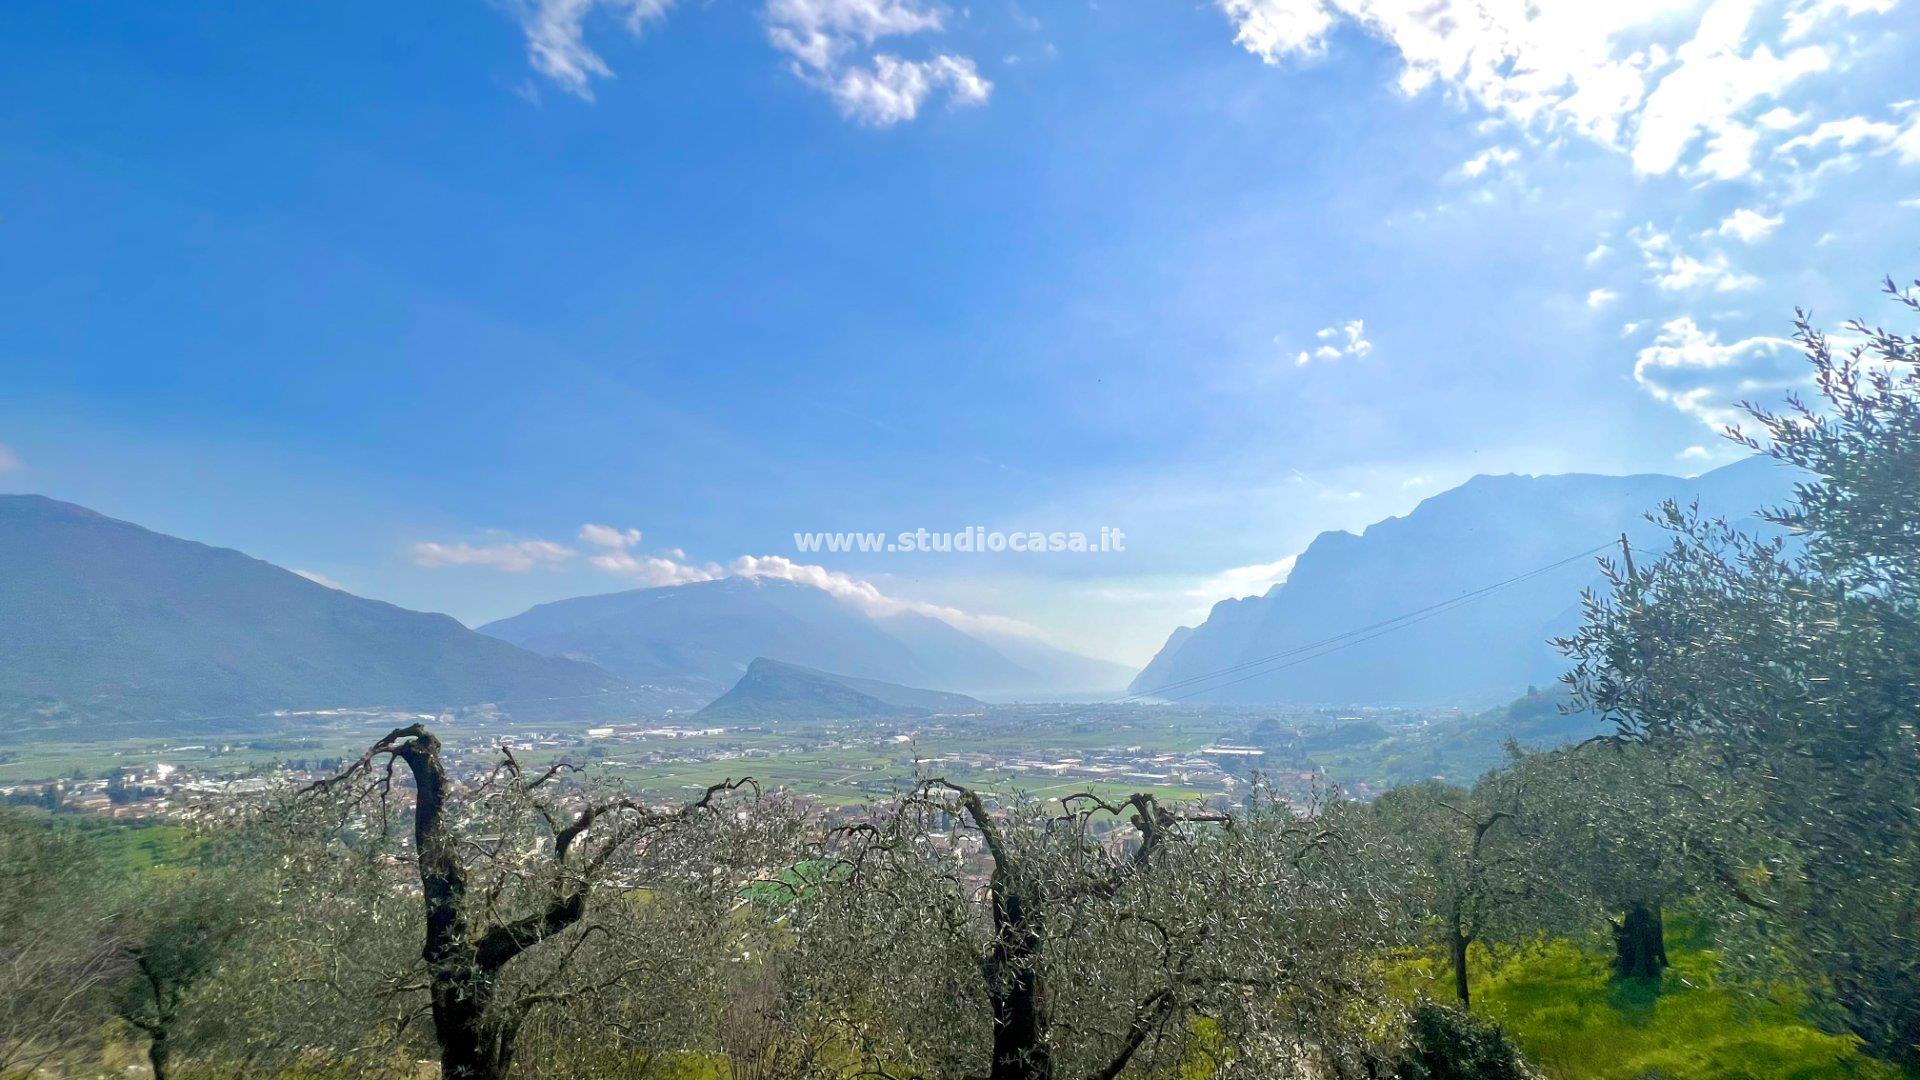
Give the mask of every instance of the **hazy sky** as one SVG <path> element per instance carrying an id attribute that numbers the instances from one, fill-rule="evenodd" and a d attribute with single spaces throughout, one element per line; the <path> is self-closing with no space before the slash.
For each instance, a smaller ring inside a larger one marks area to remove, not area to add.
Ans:
<path id="1" fill-rule="evenodd" d="M 314 574 L 361 594 L 480 621 L 563 596 L 735 571 L 812 577 L 874 606 L 931 605 L 1032 627 L 1057 643 L 1136 663 L 1220 597 L 1263 591 L 1317 531 L 1364 526 L 1479 472 L 1699 471 L 1731 456 L 1712 433 L 1734 397 L 1774 395 L 1800 374 L 1781 336 L 1797 303 L 1829 322 L 1891 313 L 1873 292 L 1881 274 L 1920 276 L 1920 10 L 1888 0 L 1690 3 L 1470 0 L 981 0 L 566 0 L 417 4 L 27 3 L 0 16 L 0 490 L 37 491 Z M 1126 530 L 1125 555 L 799 555 L 794 530 L 955 530 Z"/>

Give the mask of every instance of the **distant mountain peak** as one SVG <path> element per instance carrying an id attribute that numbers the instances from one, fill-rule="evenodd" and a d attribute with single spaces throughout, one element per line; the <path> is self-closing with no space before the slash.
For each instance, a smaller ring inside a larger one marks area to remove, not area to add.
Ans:
<path id="1" fill-rule="evenodd" d="M 786 721 L 835 720 L 892 717 L 923 717 L 937 714 L 967 714 L 985 711 L 986 704 L 968 696 L 907 687 L 880 681 L 853 678 L 764 658 L 755 658 L 735 685 L 696 715 L 707 720 Z"/>
<path id="2" fill-rule="evenodd" d="M 966 693 L 1021 695 L 1112 690 L 1126 681 L 1125 669 L 1024 639 L 971 634 L 942 619 L 910 610 L 877 616 L 856 603 L 813 585 L 780 578 L 738 577 L 554 601 L 482 627 L 481 631 L 543 654 L 583 658 L 637 682 L 672 682 L 714 691 L 732 685 L 758 657 L 859 678 Z"/>

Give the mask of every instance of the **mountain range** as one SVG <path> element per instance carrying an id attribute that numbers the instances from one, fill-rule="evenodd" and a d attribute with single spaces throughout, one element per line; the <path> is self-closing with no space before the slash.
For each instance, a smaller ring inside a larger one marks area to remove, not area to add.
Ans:
<path id="1" fill-rule="evenodd" d="M 0 740 L 80 733 L 163 732 L 242 725 L 270 712 L 347 708 L 431 710 L 493 704 L 521 716 L 595 716 L 705 703 L 735 683 L 757 657 L 781 660 L 847 677 L 979 692 L 1028 693 L 1118 688 L 1127 670 L 1022 639 L 975 637 L 937 618 L 912 612 L 873 616 L 822 589 L 780 580 L 736 578 L 548 603 L 477 632 L 445 615 L 418 612 L 349 594 L 241 553 L 165 535 L 40 495 L 0 495 Z"/>
<path id="2" fill-rule="evenodd" d="M 596 714 L 707 702 L 737 686 L 759 660 L 762 674 L 806 694 L 859 694 L 899 706 L 858 681 L 948 693 L 1055 700 L 1069 691 L 1101 691 L 1125 682 L 1127 671 L 1028 639 L 975 633 L 918 611 L 875 612 L 825 590 L 780 579 L 739 577 L 556 601 L 472 631 L 453 619 L 354 596 L 234 551 L 183 540 L 37 495 L 0 495 L 0 738 L 136 727 L 177 731 L 188 722 L 238 722 L 277 710 L 372 707 L 430 710 L 492 703 L 517 714 Z M 1793 474 L 1758 457 L 1692 479 L 1655 475 L 1481 476 L 1359 533 L 1322 533 L 1298 559 L 1288 580 L 1262 596 L 1220 602 L 1202 625 L 1179 628 L 1132 685 L 1133 694 L 1228 704 L 1494 704 L 1553 680 L 1565 664 L 1547 642 L 1578 624 L 1580 590 L 1598 580 L 1590 553 L 1626 532 L 1632 545 L 1652 556 L 1662 537 L 1642 516 L 1663 499 L 1698 500 L 1705 512 L 1736 517 L 1787 499 Z M 1385 634 L 1358 633 L 1331 647 L 1264 661 L 1343 633 L 1423 611 Z M 1508 585 L 1453 608 L 1447 602 L 1499 581 Z"/>
<path id="3" fill-rule="evenodd" d="M 1422 502 L 1406 515 L 1376 523 L 1360 533 L 1324 532 L 1300 555 L 1287 579 L 1261 596 L 1220 601 L 1199 626 L 1179 628 L 1130 686 L 1130 694 L 1223 704 L 1488 705 L 1511 700 L 1527 686 L 1552 683 L 1567 664 L 1549 642 L 1579 625 L 1581 590 L 1600 581 L 1594 557 L 1568 558 L 1603 548 L 1625 533 L 1630 545 L 1651 558 L 1664 544 L 1663 533 L 1644 516 L 1664 500 L 1698 502 L 1702 512 L 1768 531 L 1753 511 L 1788 500 L 1794 473 L 1765 457 L 1752 457 L 1693 478 L 1653 475 L 1480 476 Z M 1382 633 L 1367 629 L 1557 563 L 1563 564 L 1458 605 L 1422 614 Z M 1313 645 L 1351 631 L 1351 638 L 1317 648 Z"/>
<path id="4" fill-rule="evenodd" d="M 427 709 L 525 699 L 582 699 L 622 690 L 624 681 L 587 663 L 538 655 L 473 631 L 448 616 L 413 611 L 354 596 L 240 553 L 163 535 L 74 505 L 32 495 L 0 495 L 0 735 L 138 723 L 235 720 L 273 710 L 373 706 Z"/>
<path id="5" fill-rule="evenodd" d="M 1037 641 L 971 635 L 938 618 L 910 611 L 876 615 L 825 590 L 781 579 L 759 577 L 728 578 L 555 601 L 480 627 L 481 631 L 537 653 L 591 662 L 633 682 L 680 681 L 718 693 L 736 682 L 754 660 L 763 657 L 841 675 L 964 693 L 1009 696 L 1117 689 L 1129 676 L 1125 668 L 1058 650 Z"/>

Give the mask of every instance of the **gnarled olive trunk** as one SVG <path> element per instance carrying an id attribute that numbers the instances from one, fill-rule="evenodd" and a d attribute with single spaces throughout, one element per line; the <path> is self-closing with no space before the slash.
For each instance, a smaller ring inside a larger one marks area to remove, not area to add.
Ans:
<path id="1" fill-rule="evenodd" d="M 426 932 L 421 954 L 429 974 L 432 1015 L 444 1080 L 499 1080 L 507 1075 L 523 1010 L 494 1008 L 493 994 L 502 969 L 521 952 L 578 921 L 585 913 L 585 894 L 576 892 L 552 903 L 546 910 L 518 921 L 477 931 L 468 924 L 465 913 L 466 872 L 456 856 L 456 842 L 443 823 L 448 784 L 437 738 L 418 725 L 392 733 L 382 744 L 408 765 L 415 782 L 415 846 L 425 912 Z"/>
<path id="2" fill-rule="evenodd" d="M 993 900 L 996 940 L 986 968 L 994 1025 L 990 1080 L 1052 1080 L 1053 1066 L 1047 1039 L 1048 1017 L 1039 967 L 1042 937 L 1033 913 L 1017 892 L 1004 891 L 1005 881 L 995 881 Z"/>
<path id="3" fill-rule="evenodd" d="M 1635 901 L 1629 904 L 1622 918 L 1612 924 L 1616 950 L 1614 977 L 1621 979 L 1647 979 L 1660 977 L 1668 964 L 1664 943 L 1664 927 L 1660 904 Z"/>
<path id="4" fill-rule="evenodd" d="M 150 1031 L 147 1055 L 154 1080 L 167 1080 L 170 1049 L 168 1034 L 165 1028 L 157 1028 Z"/>

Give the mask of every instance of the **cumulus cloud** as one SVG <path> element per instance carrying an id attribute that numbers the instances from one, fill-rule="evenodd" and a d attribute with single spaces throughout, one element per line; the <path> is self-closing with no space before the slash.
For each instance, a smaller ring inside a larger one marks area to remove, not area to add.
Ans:
<path id="1" fill-rule="evenodd" d="M 1784 221 L 1784 217 L 1779 215 L 1768 215 L 1753 209 L 1741 208 L 1735 210 L 1725 218 L 1713 232 L 1715 235 L 1735 239 L 1748 244 L 1755 243 L 1771 235 Z"/>
<path id="2" fill-rule="evenodd" d="M 1718 292 L 1731 292 L 1757 287 L 1761 282 L 1756 276 L 1736 270 L 1724 252 L 1713 250 L 1697 254 L 1683 250 L 1672 236 L 1648 224 L 1632 231 L 1631 236 L 1641 253 L 1648 275 L 1647 280 L 1664 291 L 1679 292 L 1708 288 Z"/>
<path id="3" fill-rule="evenodd" d="M 24 467 L 17 455 L 5 443 L 0 443 L 0 472 L 5 472 L 18 470 Z"/>
<path id="4" fill-rule="evenodd" d="M 1723 343 L 1714 331 L 1701 328 L 1687 315 L 1665 322 L 1652 344 L 1639 351 L 1634 368 L 1634 380 L 1652 396 L 1719 429 L 1738 422 L 1742 416 L 1737 405 L 1744 400 L 1755 400 L 1806 384 L 1805 362 L 1791 341 L 1777 337 L 1757 336 Z"/>
<path id="5" fill-rule="evenodd" d="M 1619 292 L 1604 287 L 1591 290 L 1586 296 L 1586 305 L 1589 309 L 1598 310 L 1616 301 L 1619 297 Z"/>
<path id="6" fill-rule="evenodd" d="M 993 88 L 969 57 L 940 51 L 924 59 L 910 59 L 874 48 L 879 42 L 930 35 L 945 29 L 945 10 L 910 0 L 767 0 L 760 14 L 769 40 L 803 81 L 828 95 L 849 119 L 881 127 L 915 118 L 928 100 L 942 94 L 953 107 L 985 103 Z M 588 42 L 589 25 L 602 19 L 622 25 L 635 38 L 666 18 L 678 0 L 513 0 L 512 7 L 526 36 L 529 60 L 534 69 L 571 94 L 592 101 L 595 81 L 613 77 L 612 69 Z"/>
<path id="7" fill-rule="evenodd" d="M 1400 89 L 1411 96 L 1434 86 L 1527 129 L 1572 131 L 1629 154 L 1636 170 L 1646 174 L 1682 173 L 1719 180 L 1751 175 L 1762 133 L 1784 130 L 1796 116 L 1775 101 L 1801 80 L 1834 66 L 1834 44 L 1808 39 L 1831 33 L 1846 18 L 1888 11 L 1893 0 L 1789 0 L 1787 18 L 1756 24 L 1757 0 L 1718 0 L 1692 11 L 1656 0 L 1618 3 L 1490 3 L 1474 0 L 1214 0 L 1234 27 L 1236 43 L 1271 64 L 1321 55 L 1336 28 L 1348 24 L 1390 45 L 1401 57 Z"/>
<path id="8" fill-rule="evenodd" d="M 922 35 L 945 29 L 942 10 L 907 0 L 768 0 L 761 14 L 770 43 L 790 58 L 792 70 L 803 80 L 829 94 L 847 118 L 878 127 L 913 119 L 929 99 L 941 93 L 952 107 L 982 104 L 990 97 L 992 83 L 980 75 L 972 58 L 943 52 L 923 60 L 908 59 L 873 48 L 882 40 Z"/>
<path id="9" fill-rule="evenodd" d="M 1303 366 L 1316 361 L 1328 361 L 1366 357 L 1372 350 L 1372 343 L 1364 337 L 1364 320 L 1352 319 L 1317 331 L 1315 337 L 1319 344 L 1310 350 L 1301 350 L 1294 359 L 1297 365 Z"/>
<path id="10" fill-rule="evenodd" d="M 510 540 L 491 544 L 421 542 L 413 545 L 412 552 L 416 565 L 429 568 L 454 567 L 475 567 L 493 569 L 511 573 L 525 573 L 538 568 L 557 568 L 575 557 L 577 552 L 567 546 L 544 540 Z"/>

